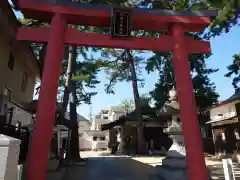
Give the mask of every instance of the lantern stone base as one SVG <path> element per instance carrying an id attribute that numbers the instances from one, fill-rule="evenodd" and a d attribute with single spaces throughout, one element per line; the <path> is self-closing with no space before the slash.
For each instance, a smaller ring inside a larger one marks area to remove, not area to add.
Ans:
<path id="1" fill-rule="evenodd" d="M 174 142 L 173 143 L 169 150 L 167 154 L 167 157 L 162 161 L 162 165 L 156 168 L 156 172 L 155 179 L 150 179 L 153 180 L 189 180 L 188 173 L 187 163 L 186 160 L 185 147 L 178 144 L 179 143 Z M 209 180 L 211 180 L 211 177 L 209 172 Z"/>

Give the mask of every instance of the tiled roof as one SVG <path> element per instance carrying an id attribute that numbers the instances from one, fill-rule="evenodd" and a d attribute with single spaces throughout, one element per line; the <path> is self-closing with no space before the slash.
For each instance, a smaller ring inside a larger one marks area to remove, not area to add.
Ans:
<path id="1" fill-rule="evenodd" d="M 231 101 L 240 100 L 240 90 L 237 91 L 237 92 L 227 99 L 224 101 Z"/>
<path id="2" fill-rule="evenodd" d="M 87 119 L 83 116 L 78 113 L 77 114 L 77 119 L 78 123 L 80 121 L 90 121 Z M 65 112 L 65 118 L 69 120 L 70 120 L 70 113 L 69 112 Z"/>
<path id="3" fill-rule="evenodd" d="M 237 92 L 225 100 L 222 101 L 217 104 L 216 104 L 211 108 L 210 109 L 220 106 L 225 104 L 230 103 L 237 100 L 240 100 L 240 90 L 237 91 Z"/>

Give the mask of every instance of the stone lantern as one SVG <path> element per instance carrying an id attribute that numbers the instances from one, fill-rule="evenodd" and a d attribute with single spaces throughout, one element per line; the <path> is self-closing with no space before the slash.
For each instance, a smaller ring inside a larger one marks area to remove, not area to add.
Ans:
<path id="1" fill-rule="evenodd" d="M 157 174 L 161 177 L 166 180 L 188 180 L 188 172 L 186 160 L 186 153 L 182 131 L 182 127 L 181 122 L 179 118 L 179 113 L 180 109 L 179 104 L 177 100 L 178 96 L 177 90 L 176 90 L 174 86 L 169 92 L 169 101 L 164 104 L 162 108 L 158 111 L 160 117 L 161 116 L 166 116 L 169 118 L 168 123 L 168 127 L 164 129 L 164 132 L 168 134 L 168 135 L 173 141 L 172 145 L 171 146 L 166 155 L 166 157 L 162 162 L 162 166 L 160 166 L 157 170 Z"/>
<path id="2" fill-rule="evenodd" d="M 177 101 L 177 95 L 178 97 L 177 91 L 174 86 L 169 92 L 169 101 Z"/>

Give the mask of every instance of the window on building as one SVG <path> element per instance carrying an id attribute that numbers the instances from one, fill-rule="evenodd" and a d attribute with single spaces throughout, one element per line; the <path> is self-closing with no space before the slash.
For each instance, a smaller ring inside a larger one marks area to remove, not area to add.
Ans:
<path id="1" fill-rule="evenodd" d="M 105 141 L 106 137 L 105 139 L 105 136 L 101 136 L 100 139 L 101 141 Z"/>
<path id="2" fill-rule="evenodd" d="M 96 128 L 96 130 L 100 130 L 101 129 L 101 125 L 97 125 Z"/>
<path id="3" fill-rule="evenodd" d="M 221 136 L 223 141 L 227 140 L 226 139 L 225 133 L 223 132 L 222 131 Z"/>
<path id="4" fill-rule="evenodd" d="M 113 114 L 112 117 L 112 121 L 118 120 L 117 119 L 116 114 Z"/>
<path id="5" fill-rule="evenodd" d="M 206 128 L 204 127 L 200 127 L 200 129 L 201 135 L 203 139 L 207 139 L 207 135 Z"/>
<path id="6" fill-rule="evenodd" d="M 93 141 L 105 141 L 106 139 L 106 137 L 104 136 L 93 136 Z"/>
<path id="7" fill-rule="evenodd" d="M 13 54 L 10 52 L 8 62 L 8 70 L 9 68 L 12 72 L 14 68 L 14 66 L 15 58 Z"/>
<path id="8" fill-rule="evenodd" d="M 235 137 L 238 141 L 240 138 L 239 133 L 237 129 L 235 129 L 234 133 L 235 135 Z"/>
<path id="9" fill-rule="evenodd" d="M 181 122 L 180 118 L 177 118 L 177 123 L 180 123 Z"/>
<path id="10" fill-rule="evenodd" d="M 3 94 L 6 96 L 9 101 L 11 101 L 12 97 L 12 92 L 9 88 L 5 87 L 4 90 Z"/>
<path id="11" fill-rule="evenodd" d="M 36 119 L 35 115 L 36 114 L 32 115 L 32 123 L 35 123 L 35 117 Z"/>
<path id="12" fill-rule="evenodd" d="M 211 126 L 207 126 L 207 138 L 209 139 L 213 139 L 212 128 Z"/>
<path id="13" fill-rule="evenodd" d="M 24 93 L 26 90 L 28 80 L 28 76 L 26 72 L 24 72 L 22 76 L 21 89 Z"/>

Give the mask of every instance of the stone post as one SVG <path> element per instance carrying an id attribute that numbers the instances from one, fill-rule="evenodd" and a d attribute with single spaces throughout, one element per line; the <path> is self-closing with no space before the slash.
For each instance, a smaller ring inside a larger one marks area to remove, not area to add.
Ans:
<path id="1" fill-rule="evenodd" d="M 13 138 L 2 134 L 0 136 L 0 180 L 18 180 L 20 175 L 18 175 L 18 162 L 20 150 L 20 145 L 21 141 L 18 139 Z"/>

